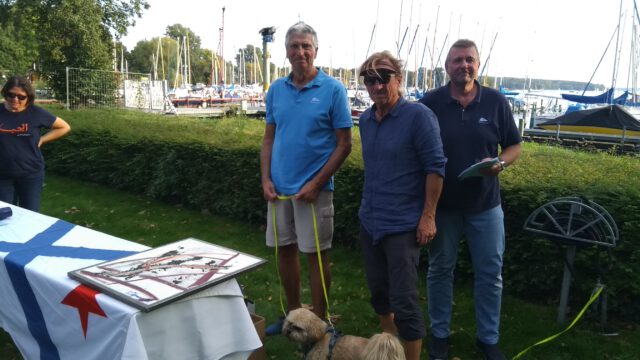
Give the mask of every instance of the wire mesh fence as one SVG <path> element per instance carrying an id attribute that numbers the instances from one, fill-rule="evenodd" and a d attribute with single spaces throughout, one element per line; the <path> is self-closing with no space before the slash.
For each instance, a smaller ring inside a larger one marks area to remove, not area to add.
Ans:
<path id="1" fill-rule="evenodd" d="M 150 74 L 98 70 L 75 68 L 66 68 L 66 105 L 69 109 L 85 107 L 92 108 L 129 108 L 153 111 L 165 111 L 165 101 L 167 93 L 166 81 L 153 81 Z"/>

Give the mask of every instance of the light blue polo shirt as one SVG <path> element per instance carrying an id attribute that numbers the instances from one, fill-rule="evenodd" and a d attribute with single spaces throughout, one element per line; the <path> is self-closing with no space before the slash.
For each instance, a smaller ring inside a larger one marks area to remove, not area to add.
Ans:
<path id="1" fill-rule="evenodd" d="M 303 186 L 316 175 L 326 163 L 336 147 L 335 129 L 351 128 L 353 124 L 345 88 L 339 81 L 330 77 L 319 68 L 318 72 L 313 80 L 301 89 L 297 89 L 291 79 L 291 75 L 277 80 L 270 86 L 266 98 L 266 124 L 275 124 L 275 136 L 271 160 L 271 179 L 278 193 L 284 195 L 297 194 Z M 333 176 L 322 190 L 334 191 Z"/>

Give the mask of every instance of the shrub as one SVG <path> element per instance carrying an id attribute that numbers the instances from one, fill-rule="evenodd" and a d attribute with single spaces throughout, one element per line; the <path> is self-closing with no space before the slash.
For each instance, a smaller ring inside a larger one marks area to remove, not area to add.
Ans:
<path id="1" fill-rule="evenodd" d="M 164 117 L 134 112 L 103 110 L 85 110 L 64 113 L 74 130 L 69 137 L 43 146 L 48 170 L 64 175 L 146 195 L 169 202 L 210 211 L 254 224 L 264 224 L 266 213 L 260 182 L 259 153 L 264 123 L 256 120 L 239 118 L 216 120 L 204 120 Z M 504 273 L 506 291 L 526 298 L 557 302 L 563 269 L 562 252 L 555 243 L 523 230 L 523 225 L 530 212 L 556 197 L 581 196 L 593 200 L 609 211 L 619 225 L 621 240 L 613 252 L 615 260 L 611 269 L 601 277 L 609 289 L 609 310 L 628 318 L 640 319 L 640 271 L 640 246 L 637 235 L 640 230 L 640 191 L 637 186 L 640 170 L 638 158 L 596 153 L 584 153 L 542 145 L 526 143 L 522 158 L 501 176 L 507 233 Z M 354 149 L 349 159 L 336 175 L 335 209 L 335 244 L 343 246 L 356 247 L 359 225 L 357 213 L 360 202 L 363 177 L 359 139 L 356 127 L 354 131 Z M 572 289 L 572 301 L 578 306 L 585 302 L 599 275 L 594 261 L 595 249 L 578 250 L 575 265 L 577 280 Z M 462 246 L 457 272 L 459 278 L 468 278 L 472 271 L 465 247 Z"/>

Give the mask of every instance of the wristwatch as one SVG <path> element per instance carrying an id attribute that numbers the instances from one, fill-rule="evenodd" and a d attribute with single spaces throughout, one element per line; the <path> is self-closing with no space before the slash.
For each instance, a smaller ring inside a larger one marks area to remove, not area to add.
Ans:
<path id="1" fill-rule="evenodd" d="M 503 171 L 508 167 L 508 163 L 506 161 L 499 157 L 499 164 L 501 168 L 501 171 Z"/>

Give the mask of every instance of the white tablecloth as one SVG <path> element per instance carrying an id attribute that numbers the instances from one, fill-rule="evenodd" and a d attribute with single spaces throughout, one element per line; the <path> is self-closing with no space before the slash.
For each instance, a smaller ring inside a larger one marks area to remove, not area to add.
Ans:
<path id="1" fill-rule="evenodd" d="M 106 295 L 94 291 L 69 278 L 67 272 L 148 249 L 148 247 L 0 202 L 0 207 L 11 206 L 13 216 L 0 222 L 0 326 L 11 335 L 25 359 L 129 359 L 133 360 L 158 359 L 246 359 L 253 350 L 262 345 L 252 323 L 237 282 L 233 279 L 197 293 L 189 297 L 147 313 L 143 313 Z"/>

